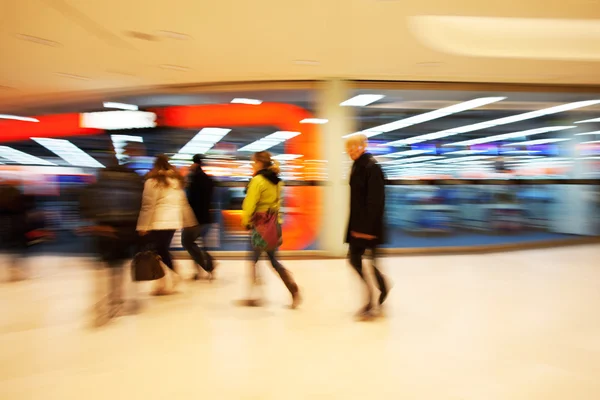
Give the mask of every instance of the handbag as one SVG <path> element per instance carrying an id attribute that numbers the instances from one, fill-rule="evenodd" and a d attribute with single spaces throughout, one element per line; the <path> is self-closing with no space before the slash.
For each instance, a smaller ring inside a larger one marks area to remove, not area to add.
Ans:
<path id="1" fill-rule="evenodd" d="M 151 281 L 160 279 L 165 276 L 165 272 L 161 264 L 161 258 L 154 250 L 150 244 L 145 244 L 134 257 L 131 265 L 133 281 L 139 282 L 140 281 Z"/>
<path id="2" fill-rule="evenodd" d="M 273 210 L 271 209 L 265 212 L 256 212 L 252 218 L 252 224 L 251 241 L 253 248 L 264 251 L 273 251 L 280 247 L 283 242 L 281 226 L 279 222 L 279 210 Z M 276 204 L 279 204 L 279 187 L 277 193 L 277 199 Z"/>

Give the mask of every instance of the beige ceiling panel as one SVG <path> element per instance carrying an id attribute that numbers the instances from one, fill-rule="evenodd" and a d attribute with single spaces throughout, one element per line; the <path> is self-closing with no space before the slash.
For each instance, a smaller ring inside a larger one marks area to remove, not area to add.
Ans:
<path id="1" fill-rule="evenodd" d="M 450 16 L 418 16 L 411 18 L 410 25 L 415 36 L 430 47 L 443 52 L 465 56 L 480 57 L 513 58 L 555 60 L 600 61 L 600 20 L 529 19 L 518 18 L 476 17 Z"/>

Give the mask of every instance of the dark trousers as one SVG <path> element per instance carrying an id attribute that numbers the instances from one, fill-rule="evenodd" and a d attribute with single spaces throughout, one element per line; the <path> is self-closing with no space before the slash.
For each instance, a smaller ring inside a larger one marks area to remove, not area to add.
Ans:
<path id="1" fill-rule="evenodd" d="M 360 245 L 350 244 L 349 257 L 349 262 L 363 281 L 367 290 L 368 299 L 367 306 L 370 309 L 373 298 L 373 290 L 370 285 L 364 272 L 363 265 L 363 257 L 367 249 L 371 250 L 373 270 L 375 279 L 382 296 L 380 299 L 384 299 L 387 294 L 388 289 L 384 277 L 376 266 L 377 249 L 374 245 L 369 247 Z"/>
<path id="2" fill-rule="evenodd" d="M 172 259 L 170 252 L 170 246 L 174 236 L 176 230 L 154 230 L 149 232 L 147 240 L 153 245 L 156 252 L 161 258 L 163 263 L 169 268 L 174 271 L 175 271 Z"/>
<path id="3" fill-rule="evenodd" d="M 266 253 L 273 268 L 276 271 L 291 294 L 294 295 L 298 292 L 298 287 L 296 283 L 288 270 L 286 270 L 280 262 L 276 258 L 276 251 L 267 251 Z M 257 274 L 256 265 L 264 251 L 259 249 L 252 249 L 252 277 L 255 283 L 257 279 Z"/>
<path id="4" fill-rule="evenodd" d="M 213 262 L 213 257 L 208 252 L 206 246 L 206 237 L 210 229 L 211 224 L 204 224 L 186 228 L 182 231 L 182 245 L 190 255 L 197 265 L 209 273 L 213 271 L 214 267 Z M 196 245 L 196 241 L 200 238 L 201 240 L 201 246 Z"/>

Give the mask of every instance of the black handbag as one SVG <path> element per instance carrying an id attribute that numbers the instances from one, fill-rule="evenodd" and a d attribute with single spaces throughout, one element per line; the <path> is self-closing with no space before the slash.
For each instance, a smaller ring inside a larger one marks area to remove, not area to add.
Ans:
<path id="1" fill-rule="evenodd" d="M 165 272 L 161 264 L 161 257 L 156 253 L 152 247 L 147 245 L 142 248 L 134 257 L 131 264 L 133 281 L 151 281 L 160 279 L 165 276 Z"/>

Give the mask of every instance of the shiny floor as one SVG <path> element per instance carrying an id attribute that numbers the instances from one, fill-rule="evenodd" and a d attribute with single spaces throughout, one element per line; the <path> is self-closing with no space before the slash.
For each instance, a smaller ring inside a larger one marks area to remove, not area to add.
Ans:
<path id="1" fill-rule="evenodd" d="M 285 262 L 303 288 L 305 301 L 299 310 L 285 309 L 289 299 L 281 282 L 263 265 L 267 303 L 263 308 L 238 308 L 232 303 L 245 295 L 245 264 L 240 261 L 222 261 L 217 281 L 184 282 L 178 295 L 149 298 L 147 285 L 141 289 L 146 307 L 140 315 L 119 318 L 101 328 L 90 329 L 91 307 L 98 295 L 95 284 L 102 281 L 103 274 L 93 270 L 90 259 L 42 257 L 27 260 L 32 278 L 24 282 L 0 284 L 0 400 L 131 399 L 241 399 L 258 400 L 327 399 L 546 400 L 561 399 L 600 399 L 600 247 L 590 246 L 489 255 L 386 258 L 381 263 L 395 285 L 389 299 L 387 317 L 369 322 L 355 322 L 353 312 L 360 306 L 362 295 L 356 276 L 343 260 Z M 191 263 L 178 261 L 185 274 L 191 274 Z M 6 259 L 0 265 L 0 280 L 6 277 Z"/>

